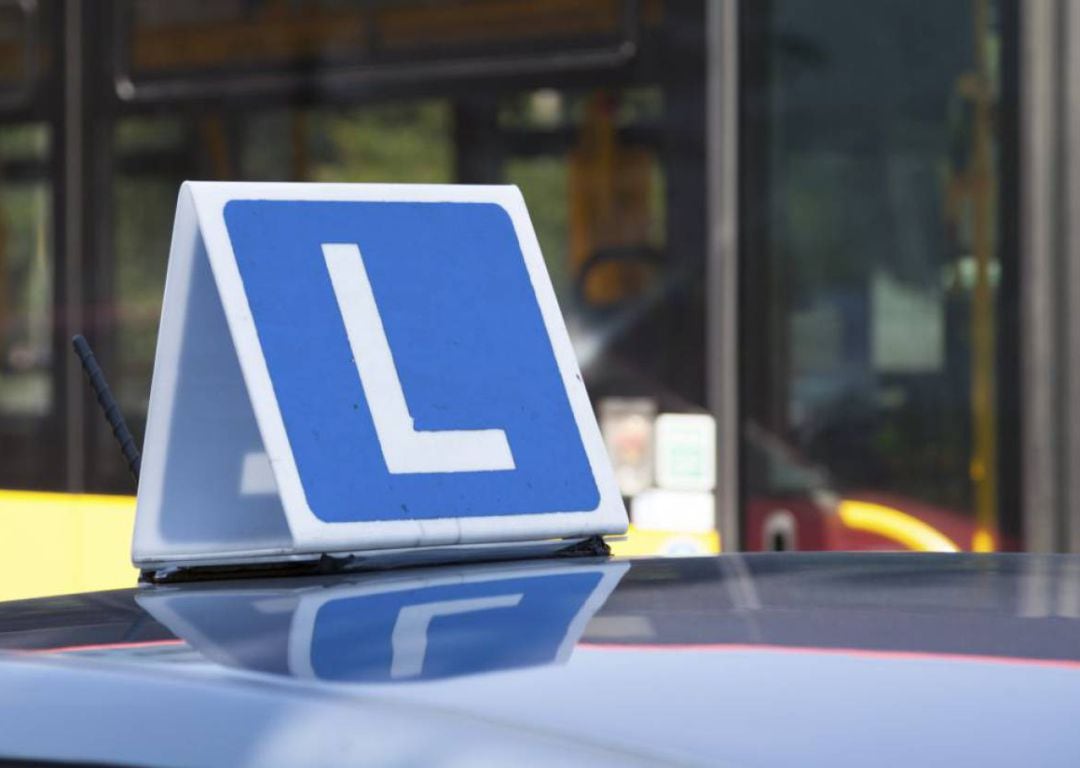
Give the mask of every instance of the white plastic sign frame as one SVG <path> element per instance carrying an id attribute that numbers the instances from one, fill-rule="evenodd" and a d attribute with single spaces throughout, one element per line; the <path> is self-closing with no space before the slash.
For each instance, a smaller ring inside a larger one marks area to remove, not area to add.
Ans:
<path id="1" fill-rule="evenodd" d="M 148 569 L 176 565 L 305 559 L 327 553 L 550 539 L 625 532 L 627 516 L 523 198 L 515 186 L 186 182 L 180 189 L 171 247 L 145 437 L 132 555 L 135 565 Z M 404 520 L 326 522 L 316 517 L 309 506 L 225 220 L 225 205 L 234 200 L 497 203 L 511 220 L 599 496 L 596 509 L 525 514 Z"/>

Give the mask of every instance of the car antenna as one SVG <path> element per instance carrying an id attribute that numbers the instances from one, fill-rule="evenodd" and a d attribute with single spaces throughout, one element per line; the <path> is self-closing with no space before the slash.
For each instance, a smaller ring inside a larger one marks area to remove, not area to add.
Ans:
<path id="1" fill-rule="evenodd" d="M 141 455 L 133 437 L 124 419 L 119 406 L 109 387 L 103 372 L 89 344 L 83 335 L 77 333 L 72 340 L 72 345 L 107 421 L 118 443 L 132 475 L 138 480 L 140 471 Z"/>

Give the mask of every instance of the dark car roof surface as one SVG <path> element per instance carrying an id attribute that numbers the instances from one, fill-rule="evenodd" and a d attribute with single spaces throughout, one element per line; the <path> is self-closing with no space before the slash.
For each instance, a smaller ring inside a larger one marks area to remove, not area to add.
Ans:
<path id="1" fill-rule="evenodd" d="M 740 765 L 1077 764 L 1080 754 L 1080 557 L 1027 555 L 803 554 L 627 561 L 592 559 L 550 560 L 282 579 L 238 579 L 0 603 L 0 757 L 159 765 L 446 764 L 725 764 Z"/>

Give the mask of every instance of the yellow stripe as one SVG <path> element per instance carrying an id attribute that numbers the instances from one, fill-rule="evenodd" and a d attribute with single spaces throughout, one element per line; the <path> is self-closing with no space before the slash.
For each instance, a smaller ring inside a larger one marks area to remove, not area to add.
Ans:
<path id="1" fill-rule="evenodd" d="M 19 491 L 0 491 L 0 601 L 135 586 L 138 571 L 130 564 L 130 545 L 134 522 L 135 497 Z"/>
<path id="2" fill-rule="evenodd" d="M 94 494 L 74 494 L 55 492 L 8 490 L 0 490 L 0 504 L 34 504 L 47 503 L 70 504 L 74 501 L 76 506 L 82 508 L 127 508 L 134 509 L 135 501 L 135 496 Z"/>
<path id="3" fill-rule="evenodd" d="M 992 552 L 996 551 L 996 544 L 994 535 L 990 531 L 980 527 L 975 532 L 972 539 L 971 550 L 974 552 Z"/>
<path id="4" fill-rule="evenodd" d="M 851 529 L 869 532 L 896 542 L 913 551 L 938 552 L 954 552 L 959 551 L 955 543 L 939 531 L 921 520 L 891 507 L 862 501 L 844 499 L 839 504 L 839 516 L 844 525 Z"/>
<path id="5" fill-rule="evenodd" d="M 640 530 L 631 525 L 624 537 L 611 537 L 608 542 L 615 557 L 666 556 L 676 554 L 687 555 L 692 554 L 697 555 L 718 554 L 722 548 L 718 531 L 698 532 L 691 533 L 665 530 Z"/>

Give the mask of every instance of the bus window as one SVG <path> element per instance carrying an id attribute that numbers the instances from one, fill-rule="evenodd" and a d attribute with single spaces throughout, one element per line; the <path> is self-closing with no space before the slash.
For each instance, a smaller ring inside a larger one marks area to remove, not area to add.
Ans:
<path id="1" fill-rule="evenodd" d="M 1014 322 L 1013 254 L 1004 238 L 997 206 L 1009 189 L 1002 132 L 1008 114 L 1002 83 L 1008 69 L 1009 3 L 980 0 L 927 4 L 776 1 L 748 15 L 745 22 L 744 174 L 742 270 L 750 292 L 743 298 L 744 481 L 744 544 L 757 549 L 773 509 L 794 511 L 800 548 L 842 549 L 935 547 L 946 541 L 963 550 L 1017 546 L 1012 478 L 1017 476 L 1015 412 L 1014 350 L 1002 347 Z M 794 494 L 770 479 L 781 457 L 772 444 L 785 444 L 784 459 L 817 472 L 820 489 Z"/>
<path id="2" fill-rule="evenodd" d="M 58 399 L 53 372 L 53 339 L 56 310 L 54 302 L 54 264 L 51 237 L 51 202 L 47 174 L 49 131 L 43 124 L 0 127 L 0 457 L 0 488 L 54 488 L 63 483 L 63 448 L 57 437 Z"/>
<path id="3" fill-rule="evenodd" d="M 120 50 L 114 84 L 119 98 L 112 124 L 109 229 L 102 237 L 103 304 L 110 308 L 97 325 L 96 345 L 136 436 L 142 433 L 175 190 L 184 178 L 350 182 L 515 183 L 526 198 L 590 391 L 598 399 L 629 394 L 654 399 L 662 410 L 703 408 L 704 265 L 704 8 L 698 3 L 557 2 L 554 6 L 460 0 L 448 16 L 429 4 L 200 4 L 182 8 L 155 0 L 140 0 L 114 9 Z M 86 458 L 89 490 L 128 493 L 132 485 L 101 424 L 90 422 L 95 450 Z"/>

